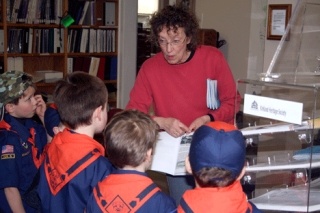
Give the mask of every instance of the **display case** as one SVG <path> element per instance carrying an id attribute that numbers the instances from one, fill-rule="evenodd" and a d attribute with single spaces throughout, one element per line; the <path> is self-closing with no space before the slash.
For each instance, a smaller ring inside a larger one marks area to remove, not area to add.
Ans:
<path id="1" fill-rule="evenodd" d="M 237 84 L 238 91 L 244 91 L 242 105 L 238 106 L 243 113 L 240 120 L 238 112 L 237 125 L 245 137 L 247 145 L 247 152 L 246 173 L 242 179 L 243 187 L 251 201 L 264 212 L 320 212 L 320 99 L 319 95 L 320 89 L 320 1 L 298 1 L 291 18 L 270 65 L 266 73 L 262 73 L 249 79 L 238 79 Z"/>

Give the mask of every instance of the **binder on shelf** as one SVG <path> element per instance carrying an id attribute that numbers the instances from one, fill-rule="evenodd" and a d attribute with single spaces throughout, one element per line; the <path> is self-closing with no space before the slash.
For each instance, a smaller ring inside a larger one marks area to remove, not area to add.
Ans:
<path id="1" fill-rule="evenodd" d="M 95 23 L 96 18 L 94 17 L 96 17 L 95 12 L 95 1 L 90 1 L 89 4 L 88 8 L 86 13 L 82 24 L 85 25 L 94 25 Z"/>
<path id="2" fill-rule="evenodd" d="M 85 1 L 84 5 L 82 9 L 81 15 L 78 23 L 80 25 L 82 25 L 86 16 L 90 3 L 90 1 Z"/>
<path id="3" fill-rule="evenodd" d="M 115 2 L 105 2 L 105 25 L 115 25 Z"/>
<path id="4" fill-rule="evenodd" d="M 110 60 L 110 80 L 117 80 L 117 58 L 116 56 L 112 56 Z"/>
<path id="5" fill-rule="evenodd" d="M 82 29 L 81 39 L 80 44 L 80 48 L 79 52 L 81 53 L 85 53 L 87 48 L 88 39 L 89 33 L 89 29 L 85 28 L 86 29 Z"/>

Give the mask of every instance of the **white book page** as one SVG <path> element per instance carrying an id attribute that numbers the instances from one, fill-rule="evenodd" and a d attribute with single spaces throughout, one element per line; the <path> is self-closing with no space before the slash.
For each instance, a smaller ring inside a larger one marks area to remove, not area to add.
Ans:
<path id="1" fill-rule="evenodd" d="M 186 174 L 184 161 L 189 152 L 189 149 L 192 135 L 186 135 L 176 138 L 173 137 L 166 132 L 160 132 L 159 136 L 159 140 L 157 142 L 155 147 L 151 169 L 152 170 L 158 171 L 173 175 L 181 175 Z"/>

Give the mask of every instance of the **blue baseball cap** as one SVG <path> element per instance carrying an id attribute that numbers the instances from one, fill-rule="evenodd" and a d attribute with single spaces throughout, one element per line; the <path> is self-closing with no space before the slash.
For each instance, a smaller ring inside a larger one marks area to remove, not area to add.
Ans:
<path id="1" fill-rule="evenodd" d="M 58 127 L 61 121 L 61 119 L 55 104 L 50 104 L 52 105 L 48 106 L 45 112 L 44 117 L 44 121 L 45 127 L 47 131 L 47 132 L 52 138 L 55 135 L 53 131 L 54 126 L 55 127 Z"/>
<path id="2" fill-rule="evenodd" d="M 241 131 L 237 130 L 233 125 L 218 121 L 209 123 L 200 127 L 194 132 L 190 148 L 189 157 L 190 162 L 193 172 L 197 172 L 206 167 L 216 167 L 231 171 L 234 178 L 237 178 L 240 174 L 244 166 L 245 161 L 246 149 L 245 141 Z"/>

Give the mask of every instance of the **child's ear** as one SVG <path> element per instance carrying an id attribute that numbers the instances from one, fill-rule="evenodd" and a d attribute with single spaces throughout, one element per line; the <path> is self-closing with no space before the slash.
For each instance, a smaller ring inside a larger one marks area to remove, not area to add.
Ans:
<path id="1" fill-rule="evenodd" d="M 152 153 L 153 149 L 151 147 L 147 152 L 147 157 L 151 157 L 152 155 Z"/>
<path id="2" fill-rule="evenodd" d="M 185 165 L 186 171 L 190 174 L 192 174 L 192 170 L 189 159 L 189 156 L 187 156 L 185 160 Z"/>
<path id="3" fill-rule="evenodd" d="M 10 103 L 9 103 L 5 105 L 5 111 L 9 112 L 7 113 L 12 113 L 14 110 L 14 104 Z"/>
<path id="4" fill-rule="evenodd" d="M 100 106 L 94 110 L 93 117 L 94 119 L 95 117 L 98 118 L 100 120 L 101 120 L 102 106 Z"/>
<path id="5" fill-rule="evenodd" d="M 146 154 L 145 161 L 146 162 L 150 165 L 148 165 L 149 168 L 152 162 L 152 148 L 148 150 Z"/>
<path id="6" fill-rule="evenodd" d="M 244 175 L 246 171 L 246 166 L 244 166 L 240 174 L 237 179 L 238 180 L 240 180 Z"/>

